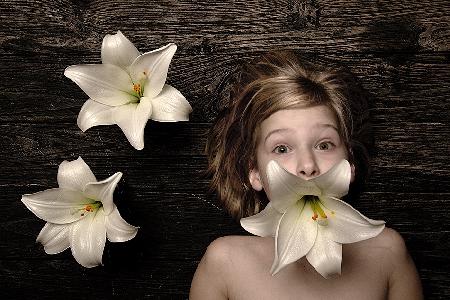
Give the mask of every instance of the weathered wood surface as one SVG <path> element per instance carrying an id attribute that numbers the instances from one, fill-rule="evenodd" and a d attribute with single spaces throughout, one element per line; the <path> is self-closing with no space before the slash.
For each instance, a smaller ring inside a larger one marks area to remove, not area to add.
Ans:
<path id="1" fill-rule="evenodd" d="M 293 49 L 313 59 L 334 61 L 348 66 L 373 96 L 372 112 L 376 141 L 373 174 L 358 207 L 370 217 L 384 219 L 403 235 L 419 270 L 427 299 L 450 299 L 450 260 L 448 256 L 450 249 L 450 166 L 450 5 L 450 1 L 250 1 L 178 1 L 116 0 L 112 1 L 68 0 L 3 0 L 0 4 L 0 102 L 1 158 L 0 199 L 0 297 L 10 299 L 26 296 L 43 299 L 170 298 L 186 298 L 193 273 L 207 245 L 218 236 L 244 233 L 235 222 L 218 207 L 214 195 L 207 193 L 207 181 L 200 174 L 207 164 L 203 152 L 205 135 L 221 104 L 217 98 L 227 85 L 225 78 L 240 63 L 270 49 Z M 65 67 L 76 63 L 100 63 L 100 48 L 103 36 L 120 30 L 144 52 L 174 41 L 179 47 L 171 65 L 169 81 L 184 93 L 194 108 L 190 122 L 170 124 L 151 122 L 146 126 L 144 151 L 136 151 L 130 146 L 117 126 L 97 127 L 82 133 L 76 125 L 76 117 L 86 97 L 78 87 L 62 75 Z M 69 251 L 53 256 L 47 255 L 34 241 L 44 223 L 27 210 L 20 201 L 21 195 L 55 187 L 57 168 L 61 161 L 74 159 L 80 155 L 85 159 L 99 179 L 118 171 L 124 172 L 124 182 L 118 205 L 126 220 L 141 227 L 136 239 L 126 243 L 108 243 L 104 255 L 104 266 L 85 270 L 75 262 Z"/>

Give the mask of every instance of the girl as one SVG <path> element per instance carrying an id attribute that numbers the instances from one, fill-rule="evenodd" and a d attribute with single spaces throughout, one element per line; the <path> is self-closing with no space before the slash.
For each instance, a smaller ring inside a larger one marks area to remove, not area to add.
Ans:
<path id="1" fill-rule="evenodd" d="M 319 67 L 301 61 L 292 53 L 267 53 L 257 62 L 243 67 L 232 89 L 229 106 L 219 117 L 210 134 L 206 150 L 209 161 L 209 171 L 212 176 L 212 184 L 225 208 L 236 218 L 250 216 L 260 211 L 269 201 L 264 191 L 266 183 L 265 167 L 270 160 L 275 160 L 288 171 L 305 179 L 310 179 L 326 172 L 339 161 L 346 159 L 352 164 L 352 182 L 346 202 L 356 198 L 368 172 L 368 149 L 372 147 L 368 123 L 368 109 L 365 95 L 350 75 L 342 70 Z M 408 299 L 422 299 L 421 285 L 416 269 L 401 237 L 396 231 L 387 228 L 376 237 L 356 243 L 343 245 L 342 274 L 325 279 L 303 258 L 287 266 L 274 276 L 269 275 L 275 252 L 273 237 L 233 236 L 220 238 L 211 243 L 199 265 L 193 279 L 190 294 L 190 299 Z"/>

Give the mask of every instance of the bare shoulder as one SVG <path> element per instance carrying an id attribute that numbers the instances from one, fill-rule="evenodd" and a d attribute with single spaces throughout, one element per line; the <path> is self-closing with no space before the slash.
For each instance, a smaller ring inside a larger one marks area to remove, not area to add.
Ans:
<path id="1" fill-rule="evenodd" d="M 237 236 L 228 236 L 224 237 L 221 237 L 215 240 L 208 246 L 204 255 L 202 259 L 203 264 L 210 269 L 219 271 L 222 277 L 230 272 L 228 267 L 231 260 L 234 259 L 234 252 L 241 253 L 237 248 L 245 249 L 243 246 L 243 242 L 241 238 Z"/>
<path id="2" fill-rule="evenodd" d="M 233 245 L 236 244 L 235 238 L 229 237 L 222 237 L 213 241 L 207 248 L 203 259 L 208 263 L 215 265 L 216 267 L 227 263 L 231 256 L 231 252 L 233 251 Z"/>
<path id="3" fill-rule="evenodd" d="M 389 286 L 388 299 L 423 299 L 420 279 L 414 263 L 409 253 L 402 236 L 396 230 L 389 228 L 385 228 L 377 237 L 367 240 L 366 248 L 379 249 L 383 250 L 376 253 L 382 253 L 383 257 L 379 261 L 383 263 L 388 273 L 388 284 Z"/>
<path id="4" fill-rule="evenodd" d="M 373 238 L 368 240 L 368 244 L 369 243 L 373 246 L 382 247 L 387 249 L 391 249 L 392 251 L 399 252 L 406 251 L 406 247 L 403 239 L 401 235 L 395 230 L 391 228 L 386 227 L 379 235 Z"/>
<path id="5" fill-rule="evenodd" d="M 404 239 L 396 230 L 386 227 L 379 235 L 364 241 L 354 244 L 357 252 L 365 257 L 371 257 L 378 267 L 383 267 L 383 268 L 387 274 L 391 274 L 398 266 L 398 264 L 409 263 L 410 258 Z"/>
<path id="6" fill-rule="evenodd" d="M 397 231 L 391 228 L 386 227 L 379 235 L 366 241 L 366 247 L 369 247 L 373 249 L 382 249 L 384 254 L 389 261 L 389 263 L 394 263 L 399 261 L 399 259 L 407 259 L 409 256 L 409 254 L 403 238 Z"/>
<path id="7" fill-rule="evenodd" d="M 226 236 L 215 239 L 207 248 L 207 253 L 210 252 L 214 254 L 229 254 L 229 250 L 230 251 L 237 247 L 242 248 L 240 247 L 245 248 L 244 245 L 249 241 L 251 237 L 247 236 Z"/>
<path id="8" fill-rule="evenodd" d="M 257 237 L 245 236 L 226 236 L 214 240 L 208 247 L 201 261 L 198 266 L 191 285 L 190 299 L 227 299 L 229 294 L 230 281 L 235 280 L 238 275 L 243 273 L 235 270 L 244 270 L 251 262 L 259 259 L 263 256 L 267 256 L 265 249 L 274 243 L 268 243 L 267 239 Z"/>
<path id="9" fill-rule="evenodd" d="M 192 281 L 190 290 L 189 299 L 193 300 L 198 299 L 228 299 L 227 290 L 227 284 L 225 279 L 228 272 L 227 269 L 227 261 L 230 257 L 229 252 L 230 249 L 224 241 L 218 239 L 209 245 L 197 268 Z"/>
<path id="10" fill-rule="evenodd" d="M 241 261 L 246 261 L 255 259 L 259 260 L 265 257 L 273 258 L 272 257 L 270 249 L 273 248 L 273 239 L 250 236 L 224 236 L 226 237 L 221 237 L 213 241 L 207 248 L 204 258 L 212 264 L 216 266 L 226 265 L 228 268 Z"/>

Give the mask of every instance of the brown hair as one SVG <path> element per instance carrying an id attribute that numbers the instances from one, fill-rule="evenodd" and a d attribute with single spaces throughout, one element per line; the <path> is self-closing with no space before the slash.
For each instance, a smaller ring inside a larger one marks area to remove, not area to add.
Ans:
<path id="1" fill-rule="evenodd" d="M 368 172 L 368 150 L 372 145 L 372 138 L 368 121 L 368 111 L 366 95 L 350 73 L 341 68 L 327 68 L 314 65 L 301 60 L 291 52 L 271 52 L 264 55 L 254 63 L 244 65 L 235 77 L 230 94 L 228 105 L 219 115 L 209 133 L 206 148 L 209 166 L 207 172 L 212 176 L 211 187 L 217 191 L 219 199 L 232 216 L 239 218 L 255 214 L 260 211 L 267 199 L 264 192 L 257 192 L 251 188 L 248 176 L 251 169 L 256 166 L 256 150 L 259 124 L 278 110 L 318 105 L 326 105 L 334 111 L 339 123 L 339 132 L 349 152 L 349 160 L 356 166 L 356 178 L 350 189 L 351 199 L 357 196 Z"/>

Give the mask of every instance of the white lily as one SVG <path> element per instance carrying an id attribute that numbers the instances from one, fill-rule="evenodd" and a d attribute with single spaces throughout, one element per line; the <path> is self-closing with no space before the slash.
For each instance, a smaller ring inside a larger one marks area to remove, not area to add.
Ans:
<path id="1" fill-rule="evenodd" d="M 377 236 L 385 227 L 385 222 L 367 218 L 348 204 L 338 199 L 347 194 L 351 178 L 351 168 L 348 161 L 343 160 L 327 172 L 310 180 L 305 180 L 290 173 L 281 167 L 274 161 L 270 161 L 267 166 L 268 189 L 265 190 L 271 202 L 259 213 L 250 217 L 241 219 L 241 224 L 244 229 L 258 236 L 275 236 L 275 256 L 271 270 L 272 276 L 278 272 L 287 265 L 305 256 L 309 262 L 324 278 L 341 273 L 342 249 L 342 244 L 352 243 L 368 239 Z"/>
<path id="2" fill-rule="evenodd" d="M 80 157 L 76 160 L 63 162 L 59 165 L 57 180 L 60 187 L 22 196 L 22 203 L 38 217 L 47 222 L 39 234 L 36 241 L 42 243 L 46 253 L 51 254 L 59 253 L 70 247 L 73 255 L 77 262 L 83 266 L 89 268 L 102 264 L 102 256 L 106 240 L 113 242 L 122 242 L 130 240 L 136 236 L 138 228 L 129 224 L 121 217 L 117 208 L 113 201 L 113 195 L 115 188 L 123 173 L 118 172 L 106 179 L 98 182 L 87 164 Z"/>
<path id="3" fill-rule="evenodd" d="M 144 148 L 144 129 L 148 119 L 165 122 L 187 121 L 192 108 L 183 95 L 175 88 L 165 83 L 170 62 L 177 48 L 176 44 L 169 44 L 156 50 L 142 54 L 137 49 L 119 30 L 116 35 L 106 35 L 103 40 L 101 52 L 102 64 L 90 64 L 69 66 L 63 74 L 76 83 L 90 98 L 83 106 L 78 116 L 77 123 L 80 129 L 84 131 L 94 126 L 117 124 L 122 130 L 133 147 L 139 150 Z"/>

